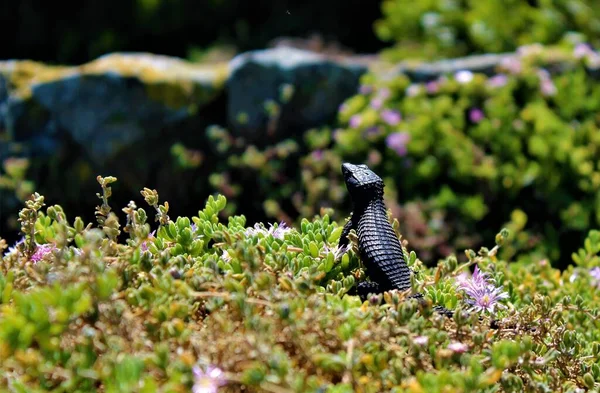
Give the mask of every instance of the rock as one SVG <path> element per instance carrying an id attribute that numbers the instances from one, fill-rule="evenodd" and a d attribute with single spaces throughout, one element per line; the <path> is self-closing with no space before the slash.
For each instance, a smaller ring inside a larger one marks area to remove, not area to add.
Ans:
<path id="1" fill-rule="evenodd" d="M 123 149 L 151 135 L 155 135 L 162 129 L 195 115 L 199 109 L 208 104 L 222 89 L 227 76 L 227 65 L 196 65 L 177 58 L 141 53 L 114 53 L 77 67 L 51 66 L 29 61 L 0 61 L 0 129 L 4 128 L 12 140 L 26 144 L 30 155 L 52 154 L 63 141 L 62 134 L 66 133 L 84 149 L 93 164 L 100 165 L 108 161 Z"/>
<path id="2" fill-rule="evenodd" d="M 254 142 L 266 142 L 268 136 L 273 136 L 277 139 L 314 127 L 329 123 L 335 118 L 340 104 L 345 100 L 357 92 L 360 77 L 367 71 L 367 65 L 351 57 L 336 57 L 288 47 L 276 47 L 278 48 L 249 52 L 239 55 L 230 62 L 230 77 L 227 83 L 228 99 L 228 122 L 232 132 Z"/>

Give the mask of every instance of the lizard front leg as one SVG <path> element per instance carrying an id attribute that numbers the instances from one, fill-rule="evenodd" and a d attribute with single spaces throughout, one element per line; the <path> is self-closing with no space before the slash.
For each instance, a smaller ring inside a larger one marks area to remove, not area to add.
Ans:
<path id="1" fill-rule="evenodd" d="M 348 245 L 349 241 L 348 236 L 351 230 L 354 229 L 356 230 L 356 225 L 353 219 L 353 214 L 351 214 L 349 219 L 344 226 L 341 234 L 339 239 L 338 248 Z"/>
<path id="2" fill-rule="evenodd" d="M 369 281 L 363 281 L 357 284 L 357 293 L 361 300 L 364 301 L 368 299 L 369 295 L 379 294 L 383 292 L 380 287 L 378 283 Z"/>

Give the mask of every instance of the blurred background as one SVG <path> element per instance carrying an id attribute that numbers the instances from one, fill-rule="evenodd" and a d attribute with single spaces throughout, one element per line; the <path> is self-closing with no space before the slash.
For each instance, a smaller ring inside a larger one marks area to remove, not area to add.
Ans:
<path id="1" fill-rule="evenodd" d="M 355 51 L 373 53 L 386 46 L 373 32 L 373 22 L 381 16 L 381 4 L 377 1 L 319 1 L 311 0 L 302 2 L 263 0 L 249 2 L 240 0 L 205 0 L 201 1 L 183 0 L 139 0 L 92 2 L 75 7 L 49 6 L 45 1 L 26 1 L 11 3 L 6 1 L 2 6 L 0 23 L 7 36 L 16 38 L 3 45 L 1 58 L 22 58 L 62 64 L 81 64 L 110 52 L 121 51 L 149 52 L 196 59 L 215 48 L 222 48 L 224 55 L 267 47 L 275 40 L 282 37 L 307 37 L 318 33 L 325 39 Z"/>
<path id="2" fill-rule="evenodd" d="M 386 203 L 400 222 L 403 235 L 427 264 L 450 254 L 464 255 L 464 248 L 493 247 L 495 236 L 503 227 L 511 228 L 511 240 L 503 249 L 505 259 L 546 260 L 564 267 L 589 230 L 600 224 L 600 90 L 597 83 L 600 60 L 595 49 L 600 41 L 600 4 L 591 0 L 490 0 L 485 2 L 450 0 L 320 1 L 152 0 L 90 2 L 77 7 L 27 0 L 0 4 L 0 26 L 6 39 L 0 52 L 0 235 L 14 243 L 19 237 L 18 211 L 33 190 L 45 195 L 47 205 L 60 204 L 71 221 L 77 216 L 92 222 L 100 188 L 95 176 L 117 176 L 110 203 L 118 215 L 130 200 L 150 211 L 140 193 L 144 186 L 158 190 L 162 202 L 169 201 L 171 217 L 197 214 L 208 195 L 224 194 L 229 202 L 225 215 L 245 214 L 248 223 L 283 221 L 296 226 L 301 218 L 327 213 L 341 224 L 352 208 L 339 172 L 342 161 L 366 163 L 386 180 Z"/>

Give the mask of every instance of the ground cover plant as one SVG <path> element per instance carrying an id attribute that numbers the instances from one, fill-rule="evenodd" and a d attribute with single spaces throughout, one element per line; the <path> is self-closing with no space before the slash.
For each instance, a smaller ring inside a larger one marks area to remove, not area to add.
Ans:
<path id="1" fill-rule="evenodd" d="M 423 292 L 428 300 L 455 310 L 454 319 L 446 319 L 396 291 L 373 297 L 364 302 L 346 292 L 364 276 L 355 248 L 339 250 L 336 246 L 342 224 L 331 220 L 326 209 L 293 227 L 278 223 L 247 225 L 245 217 L 226 214 L 227 199 L 221 195 L 210 197 L 194 217 L 169 217 L 169 204 L 160 200 L 156 190 L 143 189 L 140 197 L 119 211 L 110 204 L 112 177 L 98 178 L 101 189 L 95 224 L 69 217 L 59 205 L 45 206 L 44 197 L 34 193 L 19 214 L 23 240 L 15 244 L 0 243 L 4 250 L 0 273 L 0 387 L 11 391 L 54 392 L 209 392 L 218 391 L 285 392 L 436 392 L 451 391 L 516 392 L 561 391 L 576 392 L 597 389 L 600 378 L 600 327 L 598 307 L 600 284 L 600 232 L 591 230 L 567 269 L 559 272 L 547 260 L 532 258 L 516 262 L 500 259 L 497 251 L 509 245 L 509 232 L 502 228 L 489 248 L 463 251 L 467 262 L 459 263 L 454 254 L 428 267 L 404 241 L 406 258 L 413 271 L 413 289 Z"/>

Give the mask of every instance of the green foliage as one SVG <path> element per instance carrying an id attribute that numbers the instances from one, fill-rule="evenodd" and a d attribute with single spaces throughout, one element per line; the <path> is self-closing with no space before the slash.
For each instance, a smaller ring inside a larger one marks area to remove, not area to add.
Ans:
<path id="1" fill-rule="evenodd" d="M 26 179 L 26 174 L 30 163 L 27 159 L 21 158 L 10 158 L 3 161 L 2 166 L 3 166 L 4 174 L 0 176 L 0 190 L 4 189 L 11 190 L 17 196 L 20 201 L 24 201 L 33 191 L 34 185 L 32 181 Z"/>
<path id="2" fill-rule="evenodd" d="M 366 163 L 384 179 L 386 203 L 400 223 L 400 231 L 424 260 L 431 264 L 438 258 L 493 242 L 497 229 L 505 227 L 511 231 L 510 243 L 502 248 L 503 258 L 510 259 L 531 252 L 554 263 L 563 263 L 590 228 L 600 225 L 600 167 L 596 158 L 600 149 L 599 129 L 600 92 L 596 80 L 600 57 L 586 46 L 579 44 L 568 49 L 536 46 L 522 47 L 518 54 L 506 58 L 491 76 L 466 71 L 415 84 L 404 73 L 391 77 L 372 72 L 363 77 L 360 93 L 348 99 L 339 109 L 339 129 L 324 128 L 309 130 L 301 136 L 261 148 L 246 144 L 223 128 L 213 127 L 208 131 L 211 144 L 221 158 L 210 181 L 216 191 L 225 194 L 232 203 L 231 214 L 243 206 L 249 210 L 261 210 L 269 217 L 293 223 L 296 218 L 328 213 L 333 220 L 341 221 L 349 214 L 350 206 L 340 169 L 343 161 Z"/>
<path id="3" fill-rule="evenodd" d="M 600 206 L 597 194 L 600 184 L 600 168 L 596 159 L 600 146 L 597 112 L 600 108 L 600 90 L 585 65 L 596 62 L 596 54 L 590 52 L 580 60 L 561 50 L 528 48 L 499 69 L 500 74 L 491 77 L 465 72 L 447 76 L 422 84 L 412 84 L 402 75 L 390 81 L 376 80 L 371 76 L 364 81 L 372 87 L 373 93 L 352 97 L 340 112 L 340 120 L 348 126 L 338 132 L 333 150 L 346 159 L 370 163 L 372 168 L 384 178 L 394 206 L 396 197 L 405 203 L 418 202 L 428 218 L 428 237 L 442 234 L 453 228 L 449 241 L 457 247 L 475 244 L 480 240 L 468 236 L 478 233 L 491 240 L 495 228 L 507 224 L 520 239 L 505 251 L 511 254 L 531 248 L 557 262 L 564 235 L 582 239 L 588 229 L 600 225 Z M 561 61 L 564 72 L 551 76 L 543 67 Z M 395 111 L 403 116 L 397 124 L 386 122 L 386 112 Z M 406 134 L 406 143 L 399 148 L 392 138 L 399 133 Z M 436 245 L 443 248 L 446 239 L 441 238 Z M 405 226 L 414 228 L 418 223 L 407 222 Z M 384 105 L 376 102 L 385 96 Z M 410 240 L 408 229 L 405 234 Z"/>
<path id="4" fill-rule="evenodd" d="M 427 59 L 462 56 L 470 54 L 511 52 L 523 45 L 538 43 L 543 44 L 556 44 L 573 32 L 577 32 L 579 36 L 595 45 L 599 45 L 598 36 L 600 29 L 600 6 L 593 0 L 525 1 L 519 0 L 460 1 L 456 0 L 427 0 L 414 3 L 407 0 L 384 0 L 381 5 L 383 18 L 375 22 L 375 32 L 379 38 L 395 44 L 393 48 L 383 52 L 392 59 L 415 58 L 423 58 Z"/>
<path id="5" fill-rule="evenodd" d="M 510 246 L 512 237 L 506 229 L 497 234 L 493 249 L 465 250 L 469 262 L 459 264 L 453 255 L 428 268 L 405 241 L 406 260 L 413 271 L 413 289 L 425 294 L 427 301 L 456 309 L 452 321 L 394 290 L 362 302 L 348 291 L 365 276 L 354 248 L 346 252 L 336 247 L 342 228 L 326 214 L 303 218 L 297 228 L 283 224 L 246 226 L 245 216 L 221 216 L 228 206 L 225 196 L 210 197 L 196 216 L 171 219 L 157 208 L 158 229 L 151 232 L 145 211 L 131 202 L 123 211 L 126 220 L 121 237 L 112 238 L 101 223 L 87 225 L 78 217 L 71 224 L 61 206 L 28 206 L 35 211 L 33 257 L 25 248 L 11 247 L 3 256 L 0 267 L 0 388 L 22 391 L 107 392 L 189 391 L 193 385 L 227 386 L 228 391 L 326 392 L 443 392 L 452 389 L 468 392 L 573 391 L 597 387 L 600 382 L 600 316 L 595 306 L 600 299 L 599 233 L 592 231 L 573 260 L 578 264 L 562 273 L 534 257 L 513 263 L 497 258 L 500 247 Z M 467 280 L 472 264 L 487 275 L 495 287 L 502 285 L 510 296 L 492 313 L 464 312 L 468 307 L 464 292 L 457 287 L 460 280 Z M 158 206 L 158 192 L 145 189 L 142 193 L 149 206 Z M 120 219 L 105 197 L 102 209 L 113 213 L 116 225 Z"/>

